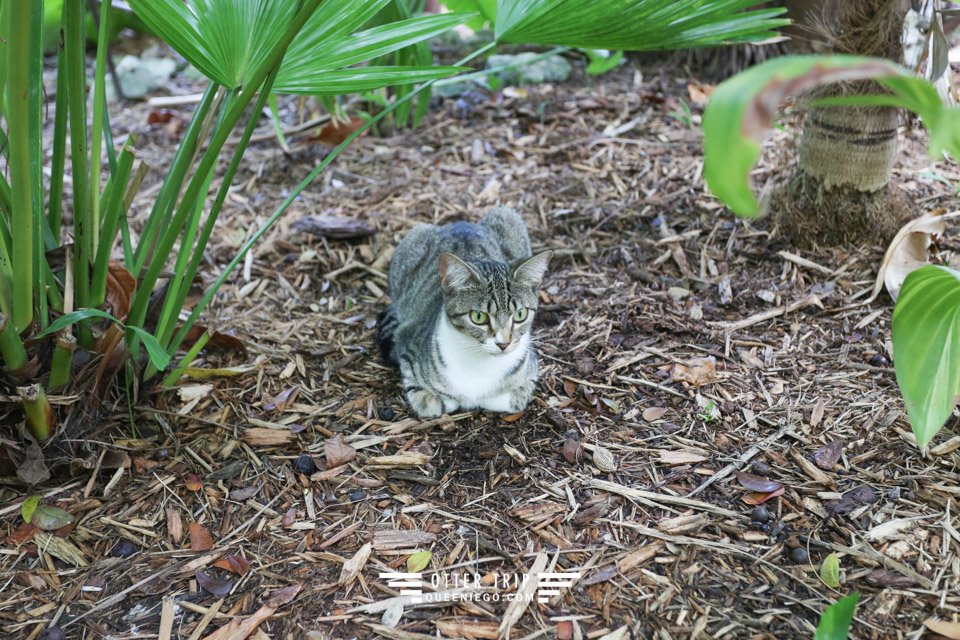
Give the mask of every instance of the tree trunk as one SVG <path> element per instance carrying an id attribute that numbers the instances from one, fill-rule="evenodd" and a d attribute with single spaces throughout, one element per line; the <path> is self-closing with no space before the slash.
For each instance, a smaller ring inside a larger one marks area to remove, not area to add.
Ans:
<path id="1" fill-rule="evenodd" d="M 785 183 L 774 189 L 765 203 L 786 239 L 798 246 L 874 243 L 882 246 L 914 212 L 914 204 L 890 180 L 897 149 L 898 112 L 892 107 L 811 107 L 805 118 L 798 162 L 793 174 Z M 902 55 L 901 35 L 910 0 L 849 0 L 832 6 L 832 15 L 824 15 L 820 27 L 825 41 L 833 51 L 883 57 L 899 62 Z M 828 86 L 811 97 L 881 93 L 881 87 L 871 81 Z"/>

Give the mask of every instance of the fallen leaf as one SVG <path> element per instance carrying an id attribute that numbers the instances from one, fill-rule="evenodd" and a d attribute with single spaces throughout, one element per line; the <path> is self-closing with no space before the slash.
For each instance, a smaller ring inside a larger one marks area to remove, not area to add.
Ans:
<path id="1" fill-rule="evenodd" d="M 324 451 L 328 468 L 337 467 L 350 462 L 356 458 L 357 452 L 353 447 L 345 443 L 342 434 L 338 434 L 332 438 L 327 438 L 324 443 Z"/>
<path id="2" fill-rule="evenodd" d="M 946 229 L 945 214 L 931 212 L 909 221 L 899 230 L 890 244 L 880 265 L 873 293 L 874 299 L 885 286 L 892 299 L 896 301 L 903 283 L 909 273 L 929 263 L 930 259 L 930 250 L 934 237 L 943 235 Z"/>
<path id="3" fill-rule="evenodd" d="M 760 493 L 769 493 L 782 488 L 782 484 L 773 480 L 760 476 L 736 470 L 735 474 L 739 483 L 744 487 L 752 491 Z"/>
<path id="4" fill-rule="evenodd" d="M 667 408 L 663 407 L 647 407 L 642 413 L 643 420 L 649 422 L 653 422 L 660 419 L 665 415 Z"/>
<path id="5" fill-rule="evenodd" d="M 73 517 L 67 512 L 57 507 L 42 504 L 37 506 L 31 518 L 30 523 L 45 531 L 54 531 L 68 525 L 73 522 Z"/>
<path id="6" fill-rule="evenodd" d="M 336 146 L 342 143 L 354 132 L 365 124 L 365 119 L 356 117 L 346 121 L 334 119 L 329 122 L 318 129 L 316 135 L 309 138 L 310 141 L 318 141 L 329 146 Z"/>
<path id="7" fill-rule="evenodd" d="M 816 403 L 811 413 L 810 424 L 814 428 L 819 425 L 823 418 L 825 410 L 825 402 L 821 397 Z"/>
<path id="8" fill-rule="evenodd" d="M 419 551 L 411 555 L 407 558 L 407 571 L 410 573 L 418 573 L 423 571 L 429 564 L 432 557 L 432 552 L 428 550 Z"/>
<path id="9" fill-rule="evenodd" d="M 585 450 L 580 441 L 574 438 L 567 438 L 562 449 L 562 455 L 570 464 L 579 464 L 583 462 L 585 454 Z"/>
<path id="10" fill-rule="evenodd" d="M 898 540 L 906 538 L 905 532 L 915 527 L 915 521 L 908 518 L 896 518 L 873 527 L 863 535 L 866 540 L 877 542 L 885 542 L 891 540 Z"/>
<path id="11" fill-rule="evenodd" d="M 187 474 L 184 479 L 184 483 L 186 488 L 191 491 L 199 491 L 202 487 L 202 482 L 199 476 L 195 474 Z"/>
<path id="12" fill-rule="evenodd" d="M 229 571 L 237 575 L 242 576 L 246 574 L 250 569 L 249 561 L 243 557 L 238 555 L 231 555 L 220 558 L 213 563 L 213 566 Z"/>
<path id="13" fill-rule="evenodd" d="M 570 620 L 557 621 L 557 640 L 572 640 L 573 636 L 573 622 Z"/>
<path id="14" fill-rule="evenodd" d="M 41 530 L 33 524 L 25 523 L 8 534 L 4 541 L 5 544 L 10 547 L 16 547 L 26 542 L 33 540 L 34 536 Z"/>
<path id="15" fill-rule="evenodd" d="M 178 388 L 178 394 L 182 402 L 188 402 L 208 396 L 215 386 L 212 384 L 196 384 L 194 385 L 186 385 Z"/>
<path id="16" fill-rule="evenodd" d="M 516 413 L 502 416 L 502 420 L 508 423 L 512 423 L 520 419 L 524 414 L 523 410 Z"/>
<path id="17" fill-rule="evenodd" d="M 136 280 L 121 262 L 111 261 L 108 267 L 108 271 L 106 280 L 105 297 L 106 303 L 110 306 L 113 316 L 122 321 L 126 320 L 129 311 L 132 298 L 136 288 Z"/>
<path id="18" fill-rule="evenodd" d="M 930 618 L 924 621 L 924 625 L 931 631 L 952 640 L 960 640 L 960 622 L 952 622 L 934 618 Z"/>
<path id="19" fill-rule="evenodd" d="M 820 568 L 819 573 L 820 580 L 827 586 L 834 589 L 840 588 L 840 567 L 839 558 L 836 553 L 830 553 L 823 561 Z"/>
<path id="20" fill-rule="evenodd" d="M 269 411 L 283 411 L 293 404 L 296 400 L 300 389 L 300 385 L 293 385 L 280 393 L 276 396 L 265 403 L 264 408 Z"/>
<path id="21" fill-rule="evenodd" d="M 716 369 L 716 360 L 712 355 L 704 358 L 697 358 L 691 359 L 687 364 L 679 363 L 674 363 L 670 369 L 670 375 L 672 381 L 679 382 L 687 382 L 697 387 L 714 382 L 717 378 Z"/>
<path id="22" fill-rule="evenodd" d="M 694 83 L 687 83 L 688 95 L 693 103 L 699 106 L 704 106 L 715 89 L 714 85 Z"/>
<path id="23" fill-rule="evenodd" d="M 398 599 L 387 609 L 383 613 L 381 617 L 381 622 L 384 627 L 391 629 L 396 627 L 403 615 L 404 610 L 403 601 Z"/>
<path id="24" fill-rule="evenodd" d="M 233 587 L 233 582 L 229 580 L 221 579 L 210 575 L 199 569 L 195 571 L 195 577 L 198 584 L 202 589 L 215 596 L 223 597 L 229 594 Z"/>
<path id="25" fill-rule="evenodd" d="M 21 513 L 25 523 L 30 523 L 34 513 L 39 505 L 41 498 L 39 495 L 34 495 L 26 498 L 21 505 Z"/>
<path id="26" fill-rule="evenodd" d="M 763 492 L 752 492 L 745 495 L 741 498 L 743 502 L 749 505 L 754 506 L 765 503 L 771 499 L 783 495 L 785 491 L 784 487 L 781 486 L 780 488 L 774 491 L 765 493 Z"/>
<path id="27" fill-rule="evenodd" d="M 189 525 L 189 533 L 191 550 L 198 552 L 207 551 L 213 548 L 213 543 L 212 538 L 208 530 L 197 522 L 191 522 Z"/>
<path id="28" fill-rule="evenodd" d="M 832 501 L 828 502 L 824 505 L 830 515 L 837 515 L 849 513 L 860 507 L 877 502 L 879 499 L 877 492 L 871 487 L 867 485 L 861 485 L 844 493 L 839 500 Z"/>
<path id="29" fill-rule="evenodd" d="M 289 527 L 295 523 L 297 515 L 297 511 L 298 511 L 296 507 L 290 507 L 285 513 L 282 519 L 282 527 Z"/>
<path id="30" fill-rule="evenodd" d="M 188 331 L 183 340 L 182 347 L 187 348 L 192 347 L 204 334 L 209 332 L 211 336 L 202 349 L 207 352 L 228 353 L 235 353 L 247 358 L 247 351 L 243 342 L 237 337 L 217 331 L 210 331 L 206 326 L 198 325 L 194 325 Z"/>
<path id="31" fill-rule="evenodd" d="M 180 117 L 178 112 L 171 109 L 161 108 L 150 111 L 146 122 L 151 125 L 168 123 L 173 119 Z"/>
<path id="32" fill-rule="evenodd" d="M 813 460 L 817 467 L 826 471 L 830 471 L 834 470 L 843 452 L 843 442 L 839 440 L 835 440 L 828 443 L 816 451 L 813 455 Z"/>
<path id="33" fill-rule="evenodd" d="M 867 582 L 875 586 L 884 587 L 907 588 L 914 586 L 916 583 L 914 579 L 892 570 L 886 569 L 877 569 L 867 574 L 865 578 Z"/>

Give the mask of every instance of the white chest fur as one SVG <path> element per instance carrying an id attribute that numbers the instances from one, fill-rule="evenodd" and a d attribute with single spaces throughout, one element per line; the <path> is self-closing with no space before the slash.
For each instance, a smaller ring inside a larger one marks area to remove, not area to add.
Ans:
<path id="1" fill-rule="evenodd" d="M 484 401 L 503 392 L 502 383 L 504 377 L 515 369 L 526 356 L 529 346 L 529 335 L 524 335 L 519 344 L 507 353 L 497 354 L 488 353 L 474 339 L 464 335 L 451 325 L 445 314 L 441 314 L 436 335 L 440 353 L 445 365 L 443 375 L 448 386 L 447 393 L 461 400 L 461 408 L 468 409 L 487 405 Z"/>

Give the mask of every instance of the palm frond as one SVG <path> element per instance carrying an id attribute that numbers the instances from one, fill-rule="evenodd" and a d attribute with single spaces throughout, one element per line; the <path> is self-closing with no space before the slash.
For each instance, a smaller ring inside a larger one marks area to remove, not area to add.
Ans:
<path id="1" fill-rule="evenodd" d="M 787 25 L 789 21 L 777 17 L 784 13 L 784 8 L 750 9 L 765 3 L 757 0 L 607 0 L 603 2 L 584 2 L 580 0 L 499 0 L 495 31 L 498 42 L 557 45 L 620 50 L 656 50 L 699 47 L 735 42 L 763 40 L 777 35 L 774 29 Z"/>

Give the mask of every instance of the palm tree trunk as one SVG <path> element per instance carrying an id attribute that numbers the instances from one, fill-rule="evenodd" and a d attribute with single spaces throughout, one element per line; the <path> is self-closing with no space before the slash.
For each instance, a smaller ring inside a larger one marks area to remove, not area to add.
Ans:
<path id="1" fill-rule="evenodd" d="M 898 112 L 892 107 L 814 107 L 807 112 L 801 139 L 799 159 L 791 178 L 772 192 L 766 203 L 784 236 L 796 246 L 835 245 L 851 243 L 882 243 L 890 239 L 914 209 L 913 203 L 890 181 L 897 150 Z M 910 0 L 848 0 L 832 6 L 832 14 L 823 15 L 820 27 L 830 48 L 837 52 L 877 56 L 899 61 L 902 55 L 901 35 Z M 879 93 L 882 89 L 873 82 L 830 85 L 813 97 Z"/>

